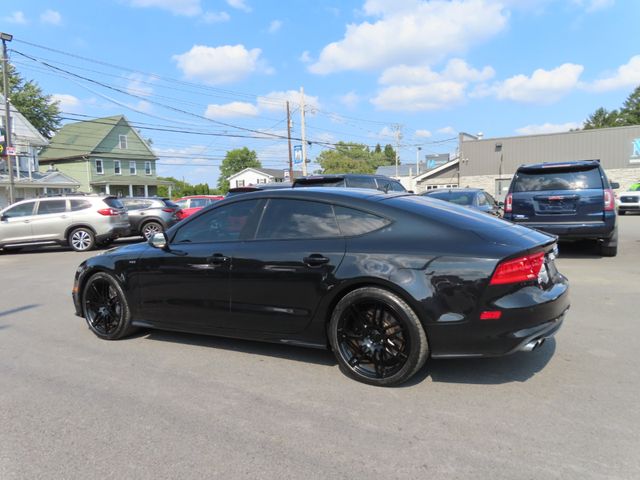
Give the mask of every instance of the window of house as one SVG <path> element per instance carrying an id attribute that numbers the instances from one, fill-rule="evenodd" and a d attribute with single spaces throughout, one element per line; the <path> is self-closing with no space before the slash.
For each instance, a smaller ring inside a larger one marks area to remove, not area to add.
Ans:
<path id="1" fill-rule="evenodd" d="M 150 161 L 145 161 L 145 173 L 146 175 L 150 175 L 152 174 L 152 170 L 151 163 Z"/>
<path id="2" fill-rule="evenodd" d="M 135 161 L 130 161 L 129 164 L 130 175 L 135 175 L 137 174 L 137 170 L 136 163 Z"/>
<path id="3" fill-rule="evenodd" d="M 236 187 L 244 187 L 245 185 L 245 181 L 243 180 L 236 180 Z"/>
<path id="4" fill-rule="evenodd" d="M 96 170 L 97 174 L 104 174 L 104 169 L 103 160 L 97 159 L 95 161 Z"/>
<path id="5" fill-rule="evenodd" d="M 125 135 L 119 135 L 119 143 L 120 149 L 127 149 L 127 136 Z"/>
<path id="6" fill-rule="evenodd" d="M 337 237 L 341 235 L 331 204 L 300 200 L 273 199 L 269 202 L 259 227 L 256 237 L 258 239 L 303 239 Z"/>
<path id="7" fill-rule="evenodd" d="M 121 163 L 119 160 L 115 160 L 114 163 L 114 173 L 117 175 L 121 175 Z"/>

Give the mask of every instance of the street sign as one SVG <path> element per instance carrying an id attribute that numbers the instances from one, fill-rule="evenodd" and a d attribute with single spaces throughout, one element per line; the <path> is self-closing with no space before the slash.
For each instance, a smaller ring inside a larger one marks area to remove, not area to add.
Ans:
<path id="1" fill-rule="evenodd" d="M 6 155 L 16 155 L 16 148 L 14 147 L 7 147 L 6 150 Z"/>
<path id="2" fill-rule="evenodd" d="M 302 158 L 302 145 L 295 145 L 294 148 L 294 159 L 293 163 L 296 164 L 301 164 L 303 159 Z"/>
<path id="3" fill-rule="evenodd" d="M 290 173 L 289 170 L 283 170 L 283 174 L 285 179 L 287 179 L 290 177 Z"/>

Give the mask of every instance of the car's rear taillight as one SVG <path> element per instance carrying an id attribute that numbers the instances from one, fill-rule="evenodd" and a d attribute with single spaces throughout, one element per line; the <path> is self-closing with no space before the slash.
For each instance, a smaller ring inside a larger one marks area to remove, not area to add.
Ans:
<path id="1" fill-rule="evenodd" d="M 607 211 L 611 211 L 615 210 L 615 199 L 612 189 L 605 189 L 604 192 L 604 210 Z"/>
<path id="2" fill-rule="evenodd" d="M 120 215 L 120 213 L 117 209 L 111 208 L 106 208 L 98 210 L 98 213 L 105 216 L 116 216 Z"/>
<path id="3" fill-rule="evenodd" d="M 170 208 L 166 207 L 168 208 L 162 208 L 162 211 L 168 213 L 174 213 L 176 209 Z"/>
<path id="4" fill-rule="evenodd" d="M 504 212 L 512 212 L 512 195 L 510 192 L 506 197 L 505 202 Z"/>
<path id="5" fill-rule="evenodd" d="M 544 260 L 544 252 L 534 254 L 520 257 L 514 259 L 505 261 L 500 263 L 496 269 L 490 281 L 490 285 L 510 284 L 530 281 L 536 279 L 542 267 Z"/>

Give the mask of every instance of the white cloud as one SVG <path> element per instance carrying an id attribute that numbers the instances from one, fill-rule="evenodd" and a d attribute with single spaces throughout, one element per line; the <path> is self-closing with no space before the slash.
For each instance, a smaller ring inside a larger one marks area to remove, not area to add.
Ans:
<path id="1" fill-rule="evenodd" d="M 585 8 L 588 13 L 591 13 L 612 7 L 615 3 L 615 0 L 572 0 L 574 4 Z"/>
<path id="2" fill-rule="evenodd" d="M 507 23 L 508 14 L 500 4 L 489 0 L 455 0 L 451 1 L 437 0 L 427 1 L 409 0 L 396 2 L 389 0 L 368 0 L 364 6 L 364 14 L 381 17 L 373 23 L 366 21 L 360 24 L 349 24 L 343 39 L 325 46 L 317 62 L 308 67 L 312 73 L 326 74 L 344 70 L 362 70 L 382 68 L 402 63 L 410 64 L 418 62 L 424 64 L 432 63 L 453 53 L 462 52 L 469 47 L 489 38 L 501 31 Z"/>
<path id="3" fill-rule="evenodd" d="M 16 11 L 11 14 L 12 15 L 7 16 L 2 19 L 3 20 L 9 23 L 17 24 L 21 24 L 23 25 L 28 23 L 27 19 L 22 11 Z"/>
<path id="4" fill-rule="evenodd" d="M 516 129 L 516 132 L 523 135 L 530 135 L 550 133 L 565 132 L 574 129 L 581 128 L 583 124 L 575 122 L 568 122 L 563 124 L 557 124 L 547 123 L 536 125 L 529 125 Z"/>
<path id="5" fill-rule="evenodd" d="M 530 77 L 523 74 L 514 76 L 501 82 L 497 82 L 492 85 L 482 85 L 471 95 L 478 97 L 494 96 L 499 99 L 528 103 L 536 103 L 549 104 L 555 102 L 572 91 L 578 86 L 580 76 L 585 68 L 581 65 L 566 63 L 552 70 L 536 69 Z"/>
<path id="6" fill-rule="evenodd" d="M 245 0 L 226 0 L 227 4 L 233 8 L 241 10 L 247 12 L 251 12 L 252 8 L 246 4 Z"/>
<path id="7" fill-rule="evenodd" d="M 300 55 L 299 60 L 304 63 L 310 63 L 312 60 L 309 51 L 305 51 Z"/>
<path id="8" fill-rule="evenodd" d="M 599 92 L 614 90 L 622 88 L 634 87 L 640 84 L 640 55 L 636 55 L 630 59 L 628 63 L 620 66 L 615 73 L 595 81 L 589 84 L 584 84 L 583 87 L 588 90 Z"/>
<path id="9" fill-rule="evenodd" d="M 212 47 L 201 45 L 194 45 L 190 51 L 172 57 L 187 78 L 200 80 L 206 83 L 214 85 L 236 82 L 257 71 L 270 72 L 260 59 L 261 50 L 257 48 L 247 50 L 243 44 L 233 46 L 229 45 L 216 47 Z"/>
<path id="10" fill-rule="evenodd" d="M 450 135 L 454 134 L 458 134 L 457 133 L 456 129 L 451 126 L 447 126 L 437 130 L 437 133 Z"/>
<path id="11" fill-rule="evenodd" d="M 191 17 L 196 16 L 202 13 L 201 0 L 129 0 L 128 2 L 131 6 L 143 8 L 154 7 L 166 10 L 176 15 L 187 16 Z"/>
<path id="12" fill-rule="evenodd" d="M 80 100 L 76 97 L 72 95 L 68 94 L 53 94 L 51 99 L 55 102 L 59 102 L 58 105 L 61 111 L 66 112 L 71 112 L 76 113 L 81 106 Z"/>
<path id="13" fill-rule="evenodd" d="M 420 138 L 428 138 L 432 137 L 432 132 L 428 130 L 424 129 L 419 129 L 415 131 L 415 137 Z"/>
<path id="14" fill-rule="evenodd" d="M 221 23 L 229 21 L 231 17 L 228 13 L 223 11 L 219 12 L 208 11 L 203 14 L 202 20 L 206 23 Z"/>
<path id="15" fill-rule="evenodd" d="M 252 103 L 244 102 L 232 102 L 225 104 L 209 104 L 206 109 L 205 116 L 212 119 L 241 117 L 252 116 L 257 116 L 259 113 L 258 107 Z"/>
<path id="16" fill-rule="evenodd" d="M 349 108 L 352 109 L 356 107 L 360 100 L 360 97 L 353 91 L 351 91 L 339 97 L 339 101 L 344 105 Z"/>
<path id="17" fill-rule="evenodd" d="M 284 23 L 280 20 L 275 20 L 271 21 L 269 26 L 268 29 L 268 33 L 273 34 L 279 31 L 283 24 Z"/>
<path id="18" fill-rule="evenodd" d="M 400 65 L 386 69 L 379 79 L 379 83 L 386 85 L 371 101 L 379 110 L 404 111 L 423 111 L 441 109 L 462 102 L 466 97 L 466 90 L 469 83 L 488 80 L 494 76 L 495 72 L 489 65 L 481 70 L 474 69 L 461 59 L 451 59 L 441 73 L 435 72 L 428 67 L 419 67 Z"/>
<path id="19" fill-rule="evenodd" d="M 147 77 L 141 74 L 134 73 L 128 76 L 129 81 L 126 87 L 127 92 L 133 95 L 137 95 L 146 97 L 151 95 L 153 92 L 153 87 L 149 84 L 153 81 L 153 77 Z"/>
<path id="20" fill-rule="evenodd" d="M 40 15 L 40 22 L 53 25 L 60 25 L 62 21 L 62 17 L 60 13 L 54 10 L 49 9 L 45 11 Z"/>
<path id="21" fill-rule="evenodd" d="M 261 111 L 282 111 L 286 108 L 285 104 L 287 100 L 289 101 L 291 106 L 299 106 L 301 102 L 301 96 L 299 91 L 293 90 L 289 90 L 287 91 L 273 91 L 265 95 L 258 97 L 258 106 Z M 319 97 L 310 95 L 305 93 L 305 108 L 307 112 L 312 114 L 314 109 L 319 109 L 320 107 Z"/>

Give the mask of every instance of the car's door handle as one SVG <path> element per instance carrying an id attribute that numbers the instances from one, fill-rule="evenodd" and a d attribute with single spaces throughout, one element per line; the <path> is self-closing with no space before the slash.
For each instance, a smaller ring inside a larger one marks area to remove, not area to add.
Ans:
<path id="1" fill-rule="evenodd" d="M 207 259 L 207 263 L 214 265 L 220 265 L 225 263 L 229 261 L 229 257 L 223 255 L 223 254 L 220 253 L 216 253 L 212 255 Z"/>
<path id="2" fill-rule="evenodd" d="M 303 258 L 303 262 L 307 265 L 311 267 L 320 266 L 326 264 L 330 261 L 330 259 L 320 254 L 311 254 L 311 255 Z"/>
<path id="3" fill-rule="evenodd" d="M 24 223 L 30 223 L 30 220 L 24 220 Z"/>

